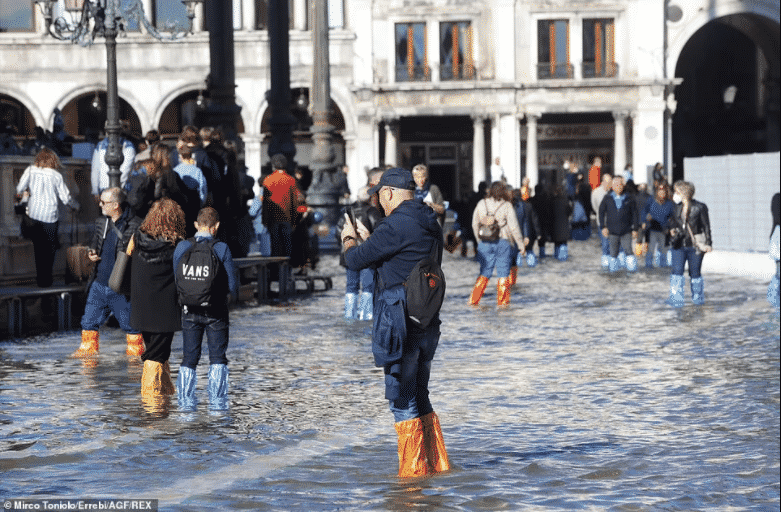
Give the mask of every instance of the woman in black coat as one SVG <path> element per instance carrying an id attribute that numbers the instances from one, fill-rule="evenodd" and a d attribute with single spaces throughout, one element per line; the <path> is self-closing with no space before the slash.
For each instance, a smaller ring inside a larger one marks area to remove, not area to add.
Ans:
<path id="1" fill-rule="evenodd" d="M 177 299 L 173 261 L 174 248 L 185 236 L 185 216 L 180 206 L 173 199 L 163 198 L 153 204 L 137 233 L 132 257 L 131 290 L 131 325 L 142 333 L 146 348 L 143 355 L 142 396 L 174 395 L 175 390 L 170 376 L 169 359 L 174 332 L 181 330 L 181 312 Z"/>
<path id="2" fill-rule="evenodd" d="M 550 204 L 550 210 L 552 214 L 552 218 L 550 236 L 551 240 L 554 244 L 554 256 L 560 261 L 566 261 L 568 258 L 568 248 L 567 243 L 570 237 L 570 215 L 572 211 L 571 204 L 568 197 L 561 186 L 557 186 L 551 199 Z"/>

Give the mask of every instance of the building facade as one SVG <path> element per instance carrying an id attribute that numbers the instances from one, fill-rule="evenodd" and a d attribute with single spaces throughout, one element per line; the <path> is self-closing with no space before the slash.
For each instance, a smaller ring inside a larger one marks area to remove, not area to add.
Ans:
<path id="1" fill-rule="evenodd" d="M 409 166 L 426 162 L 447 200 L 460 201 L 491 176 L 491 167 L 498 164 L 510 184 L 518 187 L 525 176 L 534 184 L 550 184 L 565 158 L 586 169 L 598 155 L 605 171 L 617 171 L 632 163 L 636 182 L 647 182 L 654 163 L 663 162 L 675 177 L 683 176 L 682 158 L 710 154 L 779 151 L 779 1 L 718 0 L 329 0 L 332 122 L 337 129 L 337 161 L 350 167 L 348 178 L 353 192 L 366 182 L 364 170 L 382 164 Z M 44 23 L 33 1 L 0 2 L 0 118 L 18 140 L 35 135 L 35 127 L 53 131 L 56 111 L 62 112 L 67 134 L 78 141 L 94 137 L 105 117 L 105 50 L 99 42 L 87 48 L 46 37 Z M 194 34 L 179 42 L 158 42 L 136 26 L 118 41 L 118 73 L 121 114 L 139 135 L 154 127 L 170 137 L 195 120 L 209 69 L 209 39 L 200 9 Z M 271 82 L 267 16 L 269 0 L 233 0 L 236 97 L 242 115 L 238 126 L 248 173 L 256 178 L 268 161 L 269 115 L 266 95 Z M 294 113 L 301 123 L 294 132 L 298 164 L 306 168 L 312 143 L 306 108 L 311 85 L 313 55 L 309 0 L 290 0 L 290 79 Z M 177 0 L 144 0 L 145 11 L 164 29 L 166 15 L 176 15 Z"/>

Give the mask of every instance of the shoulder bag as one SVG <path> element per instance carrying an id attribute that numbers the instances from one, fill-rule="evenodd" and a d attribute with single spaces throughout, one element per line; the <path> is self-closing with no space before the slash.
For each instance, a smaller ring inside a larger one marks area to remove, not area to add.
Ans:
<path id="1" fill-rule="evenodd" d="M 130 273 L 129 264 L 134 247 L 134 237 L 131 237 L 126 251 L 119 252 L 116 256 L 115 263 L 107 285 L 115 292 L 125 295 L 130 295 Z"/>

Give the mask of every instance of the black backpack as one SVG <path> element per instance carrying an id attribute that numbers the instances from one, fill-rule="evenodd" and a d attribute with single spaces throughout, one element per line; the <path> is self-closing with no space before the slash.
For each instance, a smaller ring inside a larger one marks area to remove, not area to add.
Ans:
<path id="1" fill-rule="evenodd" d="M 195 238 L 189 238 L 191 246 L 187 249 L 179 260 L 176 267 L 176 283 L 180 305 L 205 308 L 216 305 L 215 300 L 224 300 L 224 296 L 217 289 L 217 279 L 221 269 L 221 262 L 214 253 L 213 247 L 218 241 L 214 239 L 200 242 L 196 242 Z"/>
<path id="2" fill-rule="evenodd" d="M 407 311 L 407 316 L 413 324 L 422 329 L 426 329 L 439 312 L 443 303 L 446 287 L 445 275 L 437 261 L 436 254 L 439 244 L 435 242 L 431 255 L 417 263 L 413 268 L 404 284 L 406 289 Z"/>

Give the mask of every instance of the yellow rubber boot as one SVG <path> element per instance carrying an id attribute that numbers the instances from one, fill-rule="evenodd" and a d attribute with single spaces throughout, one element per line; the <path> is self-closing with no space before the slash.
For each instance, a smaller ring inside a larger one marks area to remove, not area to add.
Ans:
<path id="1" fill-rule="evenodd" d="M 126 354 L 130 356 L 141 356 L 144 352 L 145 347 L 142 334 L 138 333 L 139 334 L 126 334 L 126 338 L 127 344 Z"/>
<path id="2" fill-rule="evenodd" d="M 483 295 L 488 284 L 489 279 L 487 277 L 480 275 L 477 279 L 471 294 L 469 300 L 468 304 L 474 306 L 478 305 Z"/>
<path id="3" fill-rule="evenodd" d="M 511 289 L 510 278 L 509 277 L 505 278 L 499 278 L 497 285 L 497 305 L 501 307 L 505 307 L 509 306 L 510 300 Z"/>
<path id="4" fill-rule="evenodd" d="M 172 395 L 176 392 L 170 375 L 170 368 L 167 361 L 163 364 L 156 361 L 146 360 L 144 364 L 141 381 L 141 392 L 142 396 L 151 397 L 155 396 Z"/>
<path id="5" fill-rule="evenodd" d="M 515 285 L 517 281 L 518 266 L 512 266 L 511 269 L 509 278 L 511 287 Z"/>
<path id="6" fill-rule="evenodd" d="M 395 427 L 398 438 L 399 477 L 403 478 L 425 476 L 428 472 L 428 467 L 426 459 L 426 454 L 424 446 L 424 438 L 423 425 L 420 417 L 395 423 Z"/>
<path id="7" fill-rule="evenodd" d="M 424 443 L 429 469 L 431 473 L 437 473 L 447 471 L 451 468 L 446 450 L 438 416 L 434 411 L 420 418 L 423 425 Z"/>
<path id="8" fill-rule="evenodd" d="M 99 331 L 87 330 L 81 330 L 82 341 L 78 349 L 72 355 L 72 357 L 79 358 L 91 357 L 98 354 L 99 350 Z"/>

